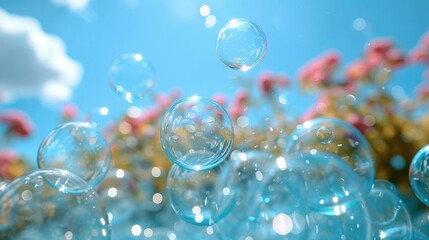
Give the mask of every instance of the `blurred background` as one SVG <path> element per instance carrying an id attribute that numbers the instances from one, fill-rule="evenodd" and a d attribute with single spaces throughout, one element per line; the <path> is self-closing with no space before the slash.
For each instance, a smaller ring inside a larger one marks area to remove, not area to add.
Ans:
<path id="1" fill-rule="evenodd" d="M 88 115 L 100 114 L 100 109 L 109 112 L 100 121 L 112 121 L 120 116 L 131 106 L 143 108 L 150 106 L 154 99 L 149 96 L 130 104 L 110 89 L 108 81 L 109 69 L 115 59 L 124 53 L 140 53 L 152 63 L 156 73 L 156 82 L 152 91 L 156 93 L 170 92 L 180 88 L 182 97 L 197 94 L 210 97 L 220 92 L 231 97 L 239 87 L 235 79 L 239 78 L 254 79 L 267 71 L 288 76 L 291 87 L 285 91 L 287 113 L 291 116 L 300 116 L 315 100 L 314 94 L 299 91 L 298 72 L 309 60 L 331 49 L 335 49 L 341 55 L 342 67 L 352 60 L 361 57 L 370 40 L 379 37 L 392 39 L 398 47 L 405 51 L 413 49 L 429 28 L 429 3 L 425 1 L 332 1 L 233 1 L 209 0 L 205 1 L 185 0 L 146 1 L 142 0 L 0 0 L 0 112 L 13 109 L 20 110 L 29 116 L 34 131 L 29 137 L 7 143 L 35 164 L 38 147 L 45 136 L 59 124 L 66 107 L 77 110 L 77 119 L 85 119 Z M 259 25 L 265 33 L 268 44 L 266 56 L 257 67 L 246 73 L 238 72 L 227 68 L 218 58 L 215 51 L 217 35 L 222 26 L 232 18 L 246 18 Z M 394 88 L 411 97 L 416 94 L 415 89 L 421 83 L 423 66 L 413 66 L 396 71 L 386 89 Z M 5 131 L 5 126 L 0 126 Z"/>

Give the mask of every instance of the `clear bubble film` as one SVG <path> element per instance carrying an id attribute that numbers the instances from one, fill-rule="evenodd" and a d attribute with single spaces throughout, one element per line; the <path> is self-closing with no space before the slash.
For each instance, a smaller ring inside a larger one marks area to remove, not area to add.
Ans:
<path id="1" fill-rule="evenodd" d="M 137 99 L 143 98 L 153 86 L 156 80 L 154 68 L 148 59 L 139 53 L 125 53 L 115 59 L 109 70 L 109 81 L 111 88 L 128 102 L 132 103 Z"/>
<path id="2" fill-rule="evenodd" d="M 412 239 L 413 230 L 409 212 L 406 207 L 405 204 L 397 194 L 398 192 L 393 184 L 385 180 L 381 180 L 377 179 L 374 183 L 372 188 L 366 198 L 367 205 L 369 209 L 370 216 L 369 220 L 372 227 L 372 239 Z"/>
<path id="3" fill-rule="evenodd" d="M 369 234 L 369 225 L 367 221 L 367 212 L 360 193 L 361 187 L 358 183 L 359 177 L 350 167 L 336 156 L 325 153 L 302 153 L 284 157 L 286 165 L 280 165 L 276 162 L 273 166 L 273 171 L 264 177 L 264 185 L 256 196 L 259 204 L 255 211 L 255 232 L 258 239 L 333 239 L 343 235 L 347 239 L 360 236 L 356 239 L 365 239 Z"/>
<path id="4" fill-rule="evenodd" d="M 93 187 L 99 184 L 105 176 L 109 168 L 111 159 L 109 145 L 101 133 L 86 122 L 69 122 L 54 129 L 45 137 L 40 146 L 38 152 L 38 166 L 40 169 L 47 168 L 57 168 L 67 170 L 79 176 L 89 183 Z"/>
<path id="5" fill-rule="evenodd" d="M 375 157 L 371 147 L 365 137 L 353 126 L 342 120 L 334 118 L 317 118 L 305 122 L 297 127 L 289 136 L 284 151 L 285 154 L 292 154 L 304 150 L 309 151 L 314 150 L 318 150 L 330 153 L 336 155 L 345 162 L 347 162 L 361 178 L 361 182 L 366 186 L 366 190 L 370 189 L 375 177 Z"/>
<path id="6" fill-rule="evenodd" d="M 427 206 L 429 206 L 429 144 L 418 151 L 412 160 L 409 170 L 409 179 L 411 187 L 413 191 L 419 200 Z"/>
<path id="7" fill-rule="evenodd" d="M 203 170 L 212 168 L 223 162 L 230 152 L 232 147 L 234 138 L 232 121 L 224 108 L 211 99 L 194 95 L 176 102 L 167 112 L 164 117 L 161 127 L 160 133 L 162 146 L 168 157 L 176 164 L 184 168 L 195 170 Z"/>
<path id="8" fill-rule="evenodd" d="M 12 181 L 0 196 L 0 239 L 110 239 L 110 223 L 108 219 L 106 209 L 95 191 L 80 177 L 65 170 L 55 169 L 43 169 L 30 172 Z M 73 191 L 77 189 L 86 189 L 83 191 Z"/>
<path id="9" fill-rule="evenodd" d="M 176 214 L 186 221 L 196 225 L 212 225 L 222 219 L 231 211 L 236 201 L 236 196 L 237 192 L 236 187 L 236 177 L 232 172 L 228 165 L 221 164 L 215 168 L 203 171 L 194 171 L 183 168 L 177 165 L 173 165 L 168 175 L 166 188 L 170 204 Z"/>
<path id="10" fill-rule="evenodd" d="M 218 57 L 224 64 L 232 69 L 242 71 L 248 71 L 252 69 L 260 63 L 266 54 L 267 44 L 266 36 L 260 27 L 254 23 L 246 19 L 232 19 L 225 25 L 222 28 L 218 33 L 216 49 Z"/>

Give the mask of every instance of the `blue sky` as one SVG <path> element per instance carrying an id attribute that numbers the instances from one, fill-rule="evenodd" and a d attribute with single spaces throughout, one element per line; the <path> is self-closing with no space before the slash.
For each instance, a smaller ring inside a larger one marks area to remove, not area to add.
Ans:
<path id="1" fill-rule="evenodd" d="M 46 134 L 59 124 L 61 108 L 65 103 L 75 103 L 83 116 L 97 108 L 107 106 L 113 118 L 124 112 L 131 105 L 115 94 L 108 85 L 108 70 L 115 58 L 124 53 L 141 53 L 152 62 L 156 72 L 157 80 L 154 92 L 166 92 L 179 87 L 184 96 L 196 94 L 210 97 L 215 93 L 222 92 L 231 95 L 239 88 L 232 80 L 238 73 L 225 67 L 217 58 L 215 49 L 217 35 L 222 26 L 232 18 L 246 18 L 258 24 L 265 32 L 268 44 L 267 54 L 258 67 L 243 75 L 254 78 L 263 71 L 286 74 L 293 79 L 295 87 L 290 90 L 288 104 L 291 112 L 298 112 L 309 105 L 315 99 L 298 93 L 295 82 L 298 70 L 310 59 L 329 49 L 336 49 L 341 53 L 344 64 L 358 57 L 369 40 L 376 37 L 391 37 L 403 50 L 409 50 L 416 45 L 421 35 L 429 30 L 429 1 L 370 0 L 356 1 L 289 1 L 273 0 L 269 1 L 219 0 L 197 1 L 193 0 L 0 0 L 0 7 L 9 14 L 30 17 L 37 21 L 44 33 L 57 36 L 64 46 L 64 53 L 72 63 L 60 64 L 59 72 L 70 80 L 65 85 L 70 96 L 65 94 L 46 99 L 38 91 L 18 95 L 14 100 L 0 104 L 0 111 L 7 109 L 20 109 L 28 113 L 36 127 L 36 134 L 30 138 L 16 143 L 16 147 L 30 159 L 36 159 L 38 146 Z M 408 69 L 395 75 L 395 84 L 401 85 L 410 96 L 421 79 L 419 69 Z M 0 58 L 23 66 L 22 72 L 30 67 L 18 54 L 10 53 L 6 54 L 1 49 L 5 44 L 0 37 Z M 199 12 L 201 5 L 208 5 L 216 19 L 216 24 L 211 28 L 205 27 L 205 19 Z M 143 108 L 151 104 L 148 98 L 131 104 Z M 358 18 L 366 24 L 361 30 L 353 26 Z"/>

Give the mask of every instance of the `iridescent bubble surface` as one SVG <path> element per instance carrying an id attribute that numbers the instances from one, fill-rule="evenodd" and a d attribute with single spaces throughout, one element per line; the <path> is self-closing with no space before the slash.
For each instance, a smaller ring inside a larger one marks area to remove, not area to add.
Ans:
<path id="1" fill-rule="evenodd" d="M 173 165 L 168 175 L 166 189 L 171 206 L 177 215 L 187 222 L 198 225 L 211 225 L 217 222 L 226 216 L 232 209 L 236 201 L 236 177 L 228 167 L 229 166 L 220 165 L 215 168 L 203 171 L 195 171 L 182 168 L 177 165 Z"/>
<path id="2" fill-rule="evenodd" d="M 318 150 L 330 153 L 336 155 L 345 162 L 347 162 L 360 177 L 367 190 L 370 189 L 375 177 L 375 157 L 369 144 L 365 137 L 354 127 L 346 122 L 335 118 L 319 118 L 307 121 L 300 125 L 289 135 L 284 151 L 285 154 L 293 154 L 303 150 L 309 151 L 314 150 Z"/>
<path id="3" fill-rule="evenodd" d="M 12 181 L 0 196 L 0 235 L 0 239 L 110 239 L 110 225 L 105 208 L 97 194 L 83 179 L 65 170 L 55 169 L 44 169 L 30 172 Z"/>
<path id="4" fill-rule="evenodd" d="M 82 122 L 71 122 L 62 125 L 52 130 L 44 139 L 39 147 L 38 156 L 38 166 L 40 169 L 47 168 L 57 168 L 67 170 L 81 177 L 92 186 L 98 185 L 104 178 L 108 170 L 111 159 L 109 145 L 101 133 L 88 123 Z"/>
<path id="5" fill-rule="evenodd" d="M 285 156 L 286 167 L 278 167 L 277 163 L 272 167 L 273 171 L 264 176 L 264 186 L 260 188 L 255 201 L 259 202 L 259 206 L 257 207 L 253 216 L 257 216 L 254 222 L 255 239 L 340 239 L 343 235 L 346 239 L 359 237 L 355 239 L 365 239 L 369 234 L 369 226 L 366 219 L 367 214 L 365 205 L 361 204 L 362 197 L 358 193 L 361 187 L 356 182 L 359 178 L 349 166 L 335 156 L 326 154 L 314 153 L 300 153 L 294 156 Z"/>
<path id="6" fill-rule="evenodd" d="M 397 194 L 398 192 L 393 184 L 385 180 L 376 180 L 366 199 L 369 213 L 372 232 L 372 239 L 412 239 L 412 227 L 410 215 L 404 203 Z"/>
<path id="7" fill-rule="evenodd" d="M 233 142 L 233 127 L 231 119 L 225 109 L 214 101 L 210 99 L 194 95 L 176 102 L 167 112 L 164 117 L 160 130 L 161 142 L 164 150 L 170 159 L 176 164 L 184 168 L 195 170 L 203 170 L 212 168 L 220 164 L 229 155 Z"/>
<path id="8" fill-rule="evenodd" d="M 409 174 L 409 178 L 411 186 L 413 191 L 420 201 L 421 201 L 427 206 L 429 206 L 429 144 L 417 152 L 412 161 L 410 165 Z"/>
<path id="9" fill-rule="evenodd" d="M 153 86 L 155 82 L 155 72 L 153 67 L 146 57 L 139 53 L 127 53 L 122 55 L 115 59 L 109 70 L 109 82 L 111 87 L 115 92 L 123 97 L 126 101 L 131 103 L 138 99 L 142 99 Z"/>
<path id="10" fill-rule="evenodd" d="M 252 22 L 246 19 L 233 19 L 221 28 L 218 34 L 216 49 L 218 57 L 225 65 L 235 70 L 244 71 L 248 71 L 252 69 L 261 62 L 265 55 L 267 47 L 267 42 L 265 34 L 259 26 Z"/>

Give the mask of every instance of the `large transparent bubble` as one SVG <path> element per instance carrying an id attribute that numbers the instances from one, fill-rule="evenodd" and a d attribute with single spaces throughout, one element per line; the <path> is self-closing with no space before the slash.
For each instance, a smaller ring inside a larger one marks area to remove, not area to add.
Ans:
<path id="1" fill-rule="evenodd" d="M 357 174 L 353 172 L 349 166 L 336 156 L 325 153 L 307 153 L 303 152 L 293 156 L 285 156 L 285 164 L 273 164 L 272 172 L 264 176 L 264 185 L 255 199 L 259 204 L 255 210 L 254 233 L 255 239 L 366 239 L 369 235 L 370 227 L 368 223 L 366 207 L 360 192 L 359 178 Z"/>
<path id="2" fill-rule="evenodd" d="M 236 177 L 228 166 L 222 164 L 215 168 L 203 171 L 195 171 L 182 168 L 177 165 L 173 165 L 168 175 L 166 188 L 170 204 L 177 215 L 187 222 L 198 225 L 212 225 L 226 216 L 232 209 L 236 201 Z"/>
<path id="3" fill-rule="evenodd" d="M 203 170 L 212 168 L 220 164 L 229 155 L 233 142 L 233 127 L 231 119 L 225 110 L 218 104 L 214 101 L 210 99 L 194 95 L 194 96 L 183 99 L 175 103 L 167 112 L 163 120 L 160 132 L 162 145 L 169 158 L 176 164 L 184 168 L 195 170 Z"/>
<path id="4" fill-rule="evenodd" d="M 38 166 L 40 169 L 47 168 L 57 168 L 67 170 L 79 176 L 89 183 L 93 187 L 99 184 L 103 179 L 108 171 L 111 159 L 109 145 L 101 133 L 86 122 L 70 122 L 52 130 L 44 139 L 39 147 L 38 156 Z"/>
<path id="5" fill-rule="evenodd" d="M 300 125 L 289 135 L 284 152 L 286 154 L 292 154 L 304 150 L 310 151 L 313 150 L 318 150 L 331 153 L 340 157 L 343 161 L 348 163 L 361 178 L 360 180 L 368 191 L 370 189 L 375 177 L 375 159 L 371 147 L 366 139 L 358 130 L 348 123 L 336 118 L 318 118 L 305 122 Z"/>
<path id="6" fill-rule="evenodd" d="M 55 169 L 45 169 L 33 171 L 22 176 L 11 182 L 0 196 L 0 239 L 110 239 L 110 223 L 104 206 L 97 194 L 83 179 L 65 170 Z"/>
<path id="7" fill-rule="evenodd" d="M 376 180 L 366 199 L 367 205 L 369 209 L 370 217 L 369 219 L 372 226 L 372 239 L 412 239 L 412 226 L 410 216 L 404 202 L 399 197 L 395 186 L 386 180 Z"/>
<path id="8" fill-rule="evenodd" d="M 413 191 L 420 201 L 421 201 L 427 206 L 429 206 L 429 144 L 418 151 L 414 157 L 411 163 L 409 171 L 409 178 L 411 186 Z"/>
<path id="9" fill-rule="evenodd" d="M 219 59 L 227 66 L 233 69 L 241 71 L 249 71 L 261 62 L 265 55 L 267 47 L 267 41 L 264 33 L 260 27 L 254 23 L 246 19 L 233 19 L 223 26 L 218 35 L 216 49 Z"/>
<path id="10" fill-rule="evenodd" d="M 412 225 L 414 232 L 413 231 L 413 236 L 415 237 L 417 232 L 421 233 L 419 234 L 426 237 L 426 239 L 429 239 L 429 210 L 425 209 L 427 210 L 421 210 L 421 211 L 414 214 L 413 213 L 412 220 Z"/>
<path id="11" fill-rule="evenodd" d="M 138 99 L 142 99 L 153 86 L 155 82 L 155 73 L 153 68 L 150 62 L 142 54 L 138 53 L 127 53 L 121 55 L 114 61 L 109 70 L 109 82 L 111 87 L 115 92 L 123 97 L 126 101 L 131 103 Z"/>

